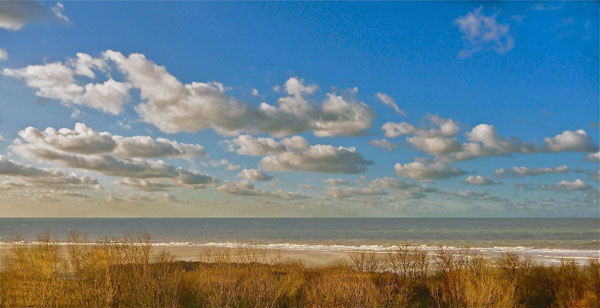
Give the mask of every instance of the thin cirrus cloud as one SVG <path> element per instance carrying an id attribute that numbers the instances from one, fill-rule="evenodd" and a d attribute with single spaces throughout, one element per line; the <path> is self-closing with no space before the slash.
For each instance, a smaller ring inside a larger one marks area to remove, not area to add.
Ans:
<path id="1" fill-rule="evenodd" d="M 397 149 L 399 145 L 386 139 L 373 139 L 375 140 L 370 140 L 368 143 L 371 145 L 387 151 L 393 151 Z"/>
<path id="2" fill-rule="evenodd" d="M 407 116 L 405 112 L 399 108 L 397 104 L 393 98 L 385 93 L 377 92 L 375 95 L 380 101 L 386 105 L 391 107 L 399 114 L 405 116 Z"/>
<path id="3" fill-rule="evenodd" d="M 458 54 L 459 57 L 464 58 L 469 57 L 475 53 L 488 50 L 503 54 L 514 48 L 514 39 L 510 33 L 510 25 L 497 22 L 498 13 L 490 15 L 486 15 L 482 12 L 483 8 L 479 7 L 465 15 L 458 18 L 455 22 L 463 36 L 465 46 Z"/>
<path id="4" fill-rule="evenodd" d="M 293 77 L 287 80 L 283 88 L 285 95 L 277 100 L 276 106 L 264 102 L 257 108 L 228 95 L 226 86 L 217 82 L 195 82 L 184 84 L 168 72 L 165 67 L 156 64 L 146 58 L 143 54 L 135 53 L 126 56 L 117 51 L 107 50 L 98 59 L 82 52 L 64 62 L 54 62 L 41 65 L 30 65 L 24 68 L 3 70 L 3 75 L 23 79 L 28 86 L 35 89 L 38 96 L 58 101 L 68 106 L 85 106 L 113 114 L 122 114 L 123 106 L 130 101 L 130 89 L 139 90 L 142 102 L 134 107 L 142 120 L 155 126 L 167 133 L 184 132 L 195 132 L 207 129 L 213 129 L 221 134 L 229 136 L 244 132 L 253 133 L 267 133 L 277 137 L 309 131 L 318 137 L 362 135 L 372 124 L 374 113 L 370 107 L 356 98 L 357 88 L 346 91 L 333 91 L 326 93 L 320 104 L 313 103 L 312 97 L 318 86 L 305 83 L 302 79 Z M 88 82 L 82 78 L 94 79 L 99 72 L 107 76 L 106 81 Z M 125 80 L 118 81 L 109 76 L 114 71 L 121 73 Z"/>

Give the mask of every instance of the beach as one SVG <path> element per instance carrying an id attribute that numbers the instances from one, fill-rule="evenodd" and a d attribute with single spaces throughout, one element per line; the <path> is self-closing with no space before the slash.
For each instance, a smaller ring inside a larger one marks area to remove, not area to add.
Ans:
<path id="1" fill-rule="evenodd" d="M 41 234 L 49 234 L 62 244 L 68 243 L 70 235 L 75 232 L 86 237 L 84 241 L 92 243 L 103 239 L 118 238 L 124 235 L 139 236 L 147 233 L 155 251 L 164 250 L 171 252 L 180 260 L 197 261 L 202 251 L 208 249 L 232 249 L 257 248 L 280 254 L 283 261 L 300 261 L 308 266 L 324 266 L 347 259 L 349 254 L 357 252 L 371 252 L 383 254 L 404 244 L 431 254 L 441 250 L 462 254 L 466 249 L 491 258 L 507 253 L 515 253 L 521 257 L 545 264 L 555 264 L 566 258 L 582 264 L 599 257 L 600 252 L 598 240 L 600 232 L 598 219 L 589 218 L 538 219 L 524 218 L 345 218 L 172 218 L 159 219 L 139 218 L 94 218 L 84 219 L 50 218 L 41 219 L 31 218 L 0 218 L 0 248 L 9 245 L 15 241 L 32 242 Z"/>

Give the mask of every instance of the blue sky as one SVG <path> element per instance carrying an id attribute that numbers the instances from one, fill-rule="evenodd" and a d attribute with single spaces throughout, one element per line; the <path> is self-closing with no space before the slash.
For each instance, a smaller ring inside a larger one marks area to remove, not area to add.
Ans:
<path id="1" fill-rule="evenodd" d="M 598 216 L 599 113 L 598 2 L 471 2 L 315 3 L 80 2 L 0 3 L 0 183 L 2 216 L 531 216 Z"/>

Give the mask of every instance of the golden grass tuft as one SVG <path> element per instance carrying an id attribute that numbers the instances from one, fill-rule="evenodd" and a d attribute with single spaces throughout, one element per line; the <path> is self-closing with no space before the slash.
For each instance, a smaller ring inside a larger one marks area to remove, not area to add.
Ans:
<path id="1" fill-rule="evenodd" d="M 0 257 L 0 307 L 228 307 L 245 308 L 336 307 L 377 308 L 381 307 L 490 308 L 507 307 L 521 308 L 600 307 L 600 266 L 595 259 L 585 266 L 566 260 L 555 266 L 540 265 L 512 254 L 506 254 L 496 259 L 489 259 L 467 251 L 458 254 L 442 250 L 432 254 L 404 245 L 384 253 L 362 252 L 351 254 L 349 263 L 312 270 L 300 264 L 283 264 L 277 251 L 250 247 L 241 249 L 205 248 L 199 256 L 199 262 L 181 262 L 165 251 L 153 252 L 149 235 L 127 236 L 116 239 L 107 238 L 90 244 L 85 236 L 73 233 L 65 246 L 49 235 L 40 236 L 34 243 L 26 244 L 15 243 Z"/>

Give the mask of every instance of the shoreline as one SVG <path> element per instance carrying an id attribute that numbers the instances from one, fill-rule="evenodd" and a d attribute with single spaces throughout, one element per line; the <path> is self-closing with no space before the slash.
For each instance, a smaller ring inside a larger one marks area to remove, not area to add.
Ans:
<path id="1" fill-rule="evenodd" d="M 247 249 L 253 249 L 262 250 L 271 255 L 279 254 L 282 262 L 298 262 L 310 267 L 323 267 L 349 261 L 352 254 L 365 252 L 379 254 L 384 254 L 399 247 L 398 245 L 361 245 L 278 243 L 228 242 L 206 242 L 202 243 L 184 242 L 151 242 L 152 249 L 156 252 L 164 250 L 172 254 L 179 261 L 200 261 L 202 253 L 208 250 L 224 250 L 233 251 Z M 496 258 L 506 253 L 516 253 L 519 257 L 531 259 L 535 263 L 550 265 L 560 263 L 562 259 L 572 260 L 580 264 L 586 264 L 593 259 L 600 260 L 600 250 L 582 249 L 571 249 L 539 248 L 519 246 L 469 247 L 414 245 L 407 245 L 408 248 L 427 252 L 429 254 L 433 254 L 441 250 L 455 254 L 463 254 L 467 252 L 479 253 L 486 258 Z M 36 245 L 35 241 L 21 242 L 0 242 L 0 254 L 14 245 Z M 56 242 L 60 246 L 65 246 L 75 244 L 67 242 Z M 95 241 L 85 243 L 75 243 L 83 245 L 97 245 Z"/>

